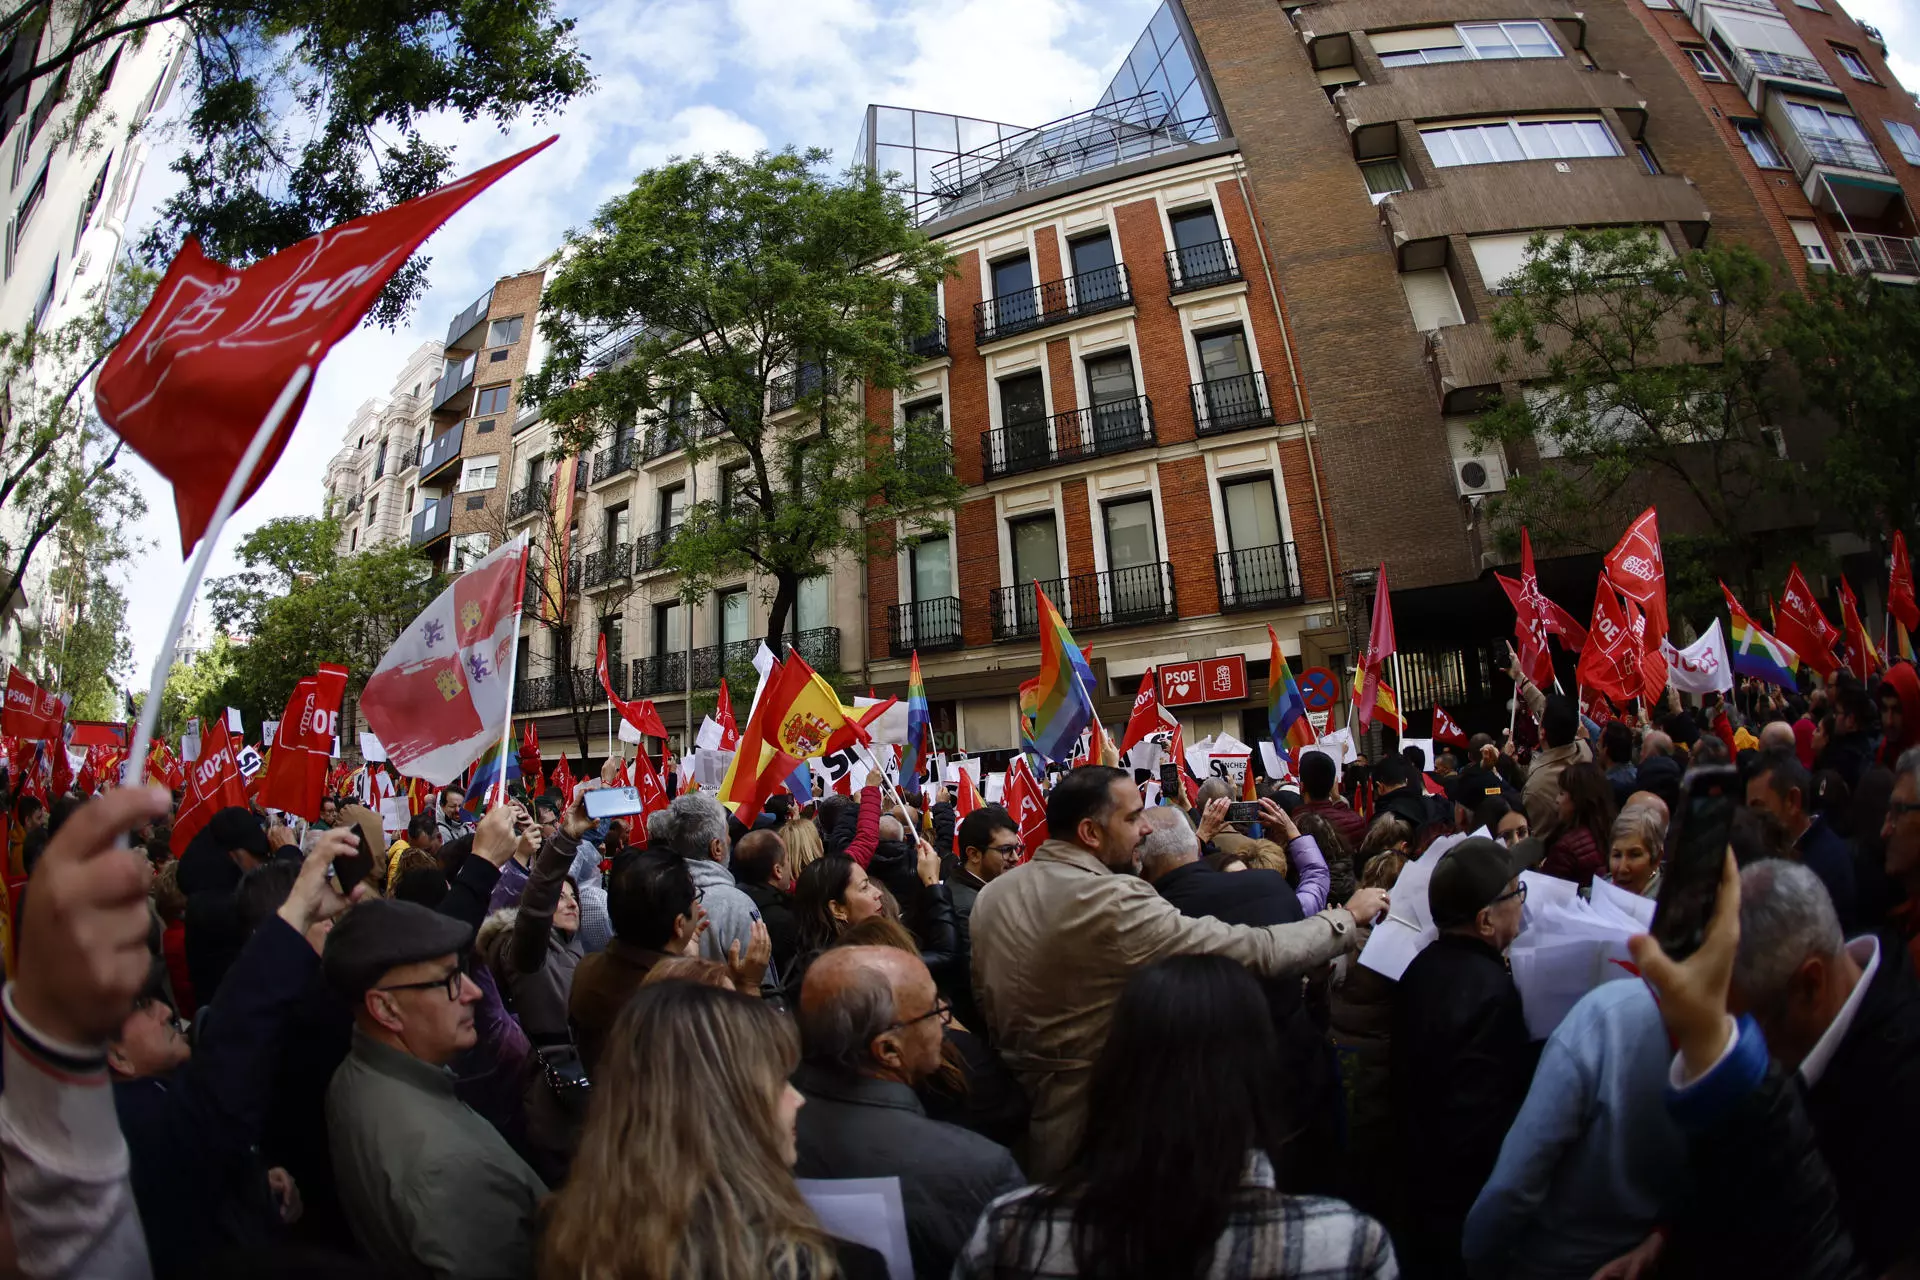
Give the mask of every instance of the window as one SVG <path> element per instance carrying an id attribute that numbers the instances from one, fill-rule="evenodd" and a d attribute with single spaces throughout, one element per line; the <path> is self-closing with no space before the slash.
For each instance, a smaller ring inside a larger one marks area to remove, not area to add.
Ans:
<path id="1" fill-rule="evenodd" d="M 376 523 L 379 504 L 379 495 L 375 494 L 368 497 L 366 504 L 366 524 L 370 527 Z"/>
<path id="2" fill-rule="evenodd" d="M 658 512 L 658 532 L 670 535 L 684 523 L 687 504 L 687 490 L 683 484 L 661 491 Z"/>
<path id="3" fill-rule="evenodd" d="M 1877 84 L 1877 78 L 1862 56 L 1857 50 L 1833 44 L 1832 49 L 1844 69 L 1856 80 Z"/>
<path id="4" fill-rule="evenodd" d="M 1636 142 L 1635 151 L 1649 175 L 1657 175 L 1663 172 L 1649 145 L 1644 142 Z"/>
<path id="5" fill-rule="evenodd" d="M 1232 328 L 1196 335 L 1196 346 L 1203 381 L 1210 384 L 1223 381 L 1244 379 L 1253 370 L 1243 330 L 1237 325 Z"/>
<path id="6" fill-rule="evenodd" d="M 909 587 L 911 599 L 915 602 L 953 597 L 949 550 L 949 540 L 944 536 L 924 538 L 911 549 L 909 560 Z"/>
<path id="7" fill-rule="evenodd" d="M 15 217 L 15 243 L 24 236 L 30 219 L 44 201 L 46 195 L 48 182 L 48 165 L 44 164 L 19 204 Z"/>
<path id="8" fill-rule="evenodd" d="M 1139 439 L 1143 421 L 1130 352 L 1121 351 L 1086 360 L 1085 369 L 1091 405 L 1093 441 L 1095 448 L 1122 447 Z"/>
<path id="9" fill-rule="evenodd" d="M 359 529 L 356 527 L 350 530 L 350 550 L 357 550 L 357 541 Z"/>
<path id="10" fill-rule="evenodd" d="M 1815 162 L 1885 173 L 1887 168 L 1857 119 L 1849 114 L 1805 102 L 1786 101 L 1785 106 L 1789 117 Z"/>
<path id="11" fill-rule="evenodd" d="M 603 514 L 603 547 L 609 550 L 625 546 L 631 539 L 629 507 L 624 504 L 608 508 Z"/>
<path id="12" fill-rule="evenodd" d="M 739 644 L 749 639 L 750 618 L 748 593 L 745 585 L 720 591 L 715 595 L 719 629 L 718 642 L 722 646 Z"/>
<path id="13" fill-rule="evenodd" d="M 490 347 L 506 346 L 514 344 L 520 339 L 523 323 L 523 316 L 514 316 L 491 320 L 489 327 L 486 345 Z"/>
<path id="14" fill-rule="evenodd" d="M 1375 51 L 1388 67 L 1483 59 L 1559 57 L 1562 51 L 1542 23 L 1535 21 L 1514 21 L 1392 32 L 1372 33 L 1370 39 Z"/>
<path id="15" fill-rule="evenodd" d="M 1416 329 L 1425 332 L 1465 323 L 1448 271 L 1443 267 L 1400 273 L 1400 280 Z"/>
<path id="16" fill-rule="evenodd" d="M 606 617 L 600 622 L 599 635 L 605 638 L 609 664 L 610 668 L 616 668 L 624 651 L 624 619 L 622 614 L 614 614 Z"/>
<path id="17" fill-rule="evenodd" d="M 1665 10 L 1673 10 L 1675 7 L 1671 0 L 1644 0 L 1646 7 L 1650 9 Z"/>
<path id="18" fill-rule="evenodd" d="M 1360 170 L 1367 187 L 1371 202 L 1377 205 L 1388 195 L 1409 189 L 1410 185 L 1403 164 L 1397 156 L 1384 159 L 1362 163 Z"/>
<path id="19" fill-rule="evenodd" d="M 1050 513 L 1010 522 L 1009 531 L 1012 546 L 1012 567 L 1015 586 L 1023 587 L 1034 581 L 1045 583 L 1061 578 L 1060 554 L 1057 540 L 1055 515 Z M 1023 608 L 1030 611 L 1034 605 L 1030 598 L 1023 597 Z"/>
<path id="20" fill-rule="evenodd" d="M 1899 121 L 1885 120 L 1883 122 L 1896 146 L 1904 158 L 1911 164 L 1920 165 L 1920 132 L 1911 125 Z"/>
<path id="21" fill-rule="evenodd" d="M 1014 257 L 1003 259 L 991 264 L 994 298 L 1004 299 L 1032 288 L 1033 282 L 1030 259 L 1023 253 Z"/>
<path id="22" fill-rule="evenodd" d="M 1817 0 L 1795 0 L 1795 3 L 1800 7 L 1817 12 L 1826 12 Z"/>
<path id="23" fill-rule="evenodd" d="M 1020 469 L 1021 464 L 1047 457 L 1048 424 L 1042 374 L 1035 372 L 1001 380 L 999 386 L 1006 470 Z"/>
<path id="24" fill-rule="evenodd" d="M 1600 120 L 1569 120 L 1537 121 L 1515 120 L 1496 123 L 1423 130 L 1421 135 L 1436 166 L 1446 167 L 1536 159 L 1610 157 L 1622 154 L 1609 128 Z"/>
<path id="25" fill-rule="evenodd" d="M 1559 48 L 1542 23 L 1529 21 L 1478 24 L 1463 24 L 1458 28 L 1469 46 L 1480 59 L 1505 58 L 1560 57 Z"/>
<path id="26" fill-rule="evenodd" d="M 497 482 L 498 466 L 498 454 L 463 459 L 458 492 L 492 489 Z"/>
<path id="27" fill-rule="evenodd" d="M 480 417 L 505 413 L 507 409 L 512 384 L 508 383 L 480 389 L 476 394 L 473 416 Z"/>
<path id="28" fill-rule="evenodd" d="M 920 439 L 944 441 L 943 400 L 938 397 L 907 404 L 902 410 L 903 422 L 903 435 L 910 435 Z"/>
<path id="29" fill-rule="evenodd" d="M 1521 270 L 1525 262 L 1527 245 L 1531 237 L 1531 233 L 1512 233 L 1469 238 L 1469 245 L 1488 293 L 1499 294 L 1508 291 L 1507 281 Z"/>
<path id="30" fill-rule="evenodd" d="M 1682 50 L 1702 80 L 1718 82 L 1724 82 L 1726 78 L 1714 56 L 1705 46 L 1682 46 Z"/>
<path id="31" fill-rule="evenodd" d="M 43 324 L 52 307 L 57 292 L 59 263 L 57 257 L 45 284 L 35 303 L 32 318 L 32 325 L 37 328 Z"/>
<path id="32" fill-rule="evenodd" d="M 407 514 L 411 514 L 413 510 L 415 494 L 415 488 L 411 485 L 407 485 L 404 490 L 403 512 Z"/>
<path id="33" fill-rule="evenodd" d="M 831 597 L 831 575 L 822 574 L 802 580 L 798 587 L 795 604 L 790 616 L 789 628 L 795 634 L 822 629 L 830 625 Z"/>
<path id="34" fill-rule="evenodd" d="M 484 558 L 491 549 L 491 536 L 486 533 L 455 535 L 452 540 L 449 567 L 449 573 L 463 573 Z"/>
<path id="35" fill-rule="evenodd" d="M 1077 304 L 1084 308 L 1116 300 L 1122 295 L 1122 282 L 1111 235 L 1104 231 L 1069 241 L 1069 250 L 1074 278 L 1074 294 Z"/>
<path id="36" fill-rule="evenodd" d="M 1770 169 L 1784 169 L 1788 167 L 1769 134 L 1765 125 L 1758 121 L 1746 120 L 1735 120 L 1734 126 L 1754 162 L 1758 167 Z"/>
<path id="37" fill-rule="evenodd" d="M 373 469 L 373 479 L 378 480 L 384 475 L 386 467 L 387 451 L 387 441 L 383 439 L 378 442 L 375 462 Z"/>
<path id="38" fill-rule="evenodd" d="M 1169 216 L 1175 249 L 1186 249 L 1194 246 L 1218 242 L 1221 237 L 1214 209 L 1210 206 L 1180 211 Z"/>
<path id="39" fill-rule="evenodd" d="M 111 153 L 93 181 L 77 221 L 73 250 L 76 255 L 79 251 L 80 241 L 91 222 L 104 195 L 112 159 Z"/>
<path id="40" fill-rule="evenodd" d="M 723 469 L 719 477 L 719 496 L 722 518 L 747 518 L 752 509 L 751 478 L 746 464 L 739 464 Z"/>
<path id="41" fill-rule="evenodd" d="M 1276 546 L 1282 542 L 1274 482 L 1269 475 L 1223 483 L 1222 492 L 1228 545 L 1232 552 L 1241 553 Z"/>
<path id="42" fill-rule="evenodd" d="M 1115 573 L 1127 570 L 1158 566 L 1158 552 L 1151 497 L 1144 495 L 1107 504 L 1102 512 L 1108 568 Z"/>
<path id="43" fill-rule="evenodd" d="M 684 607 L 679 600 L 654 605 L 653 626 L 653 651 L 656 656 L 684 651 L 687 643 Z"/>
<path id="44" fill-rule="evenodd" d="M 1817 224 L 1809 220 L 1790 219 L 1789 223 L 1811 270 L 1830 270 L 1833 264 L 1823 236 Z"/>
<path id="45" fill-rule="evenodd" d="M 995 331 L 1006 333 L 1033 326 L 1039 322 L 1040 312 L 1037 296 L 1034 291 L 1031 262 L 1027 254 L 1023 253 L 991 263 L 993 291 L 992 317 Z"/>

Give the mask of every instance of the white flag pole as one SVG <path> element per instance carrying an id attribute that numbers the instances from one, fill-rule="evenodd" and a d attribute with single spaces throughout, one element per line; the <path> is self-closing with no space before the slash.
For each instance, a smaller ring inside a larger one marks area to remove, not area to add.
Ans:
<path id="1" fill-rule="evenodd" d="M 511 730 L 517 674 L 519 623 L 524 614 L 527 534 L 523 532 L 515 540 L 521 543 L 521 560 L 519 602 L 515 615 L 514 643 L 510 647 L 506 703 L 501 742 L 501 755 L 496 786 L 496 803 L 505 803 L 507 796 L 507 754 L 511 749 Z M 566 678 L 571 679 L 570 670 Z"/>
<path id="2" fill-rule="evenodd" d="M 295 370 L 262 421 L 226 485 L 197 547 L 156 661 L 148 693 L 123 775 L 133 786 L 145 781 L 145 764 L 160 711 L 165 686 L 177 649 L 178 639 L 205 572 L 213 548 L 281 424 L 312 376 L 314 366 L 304 363 Z"/>

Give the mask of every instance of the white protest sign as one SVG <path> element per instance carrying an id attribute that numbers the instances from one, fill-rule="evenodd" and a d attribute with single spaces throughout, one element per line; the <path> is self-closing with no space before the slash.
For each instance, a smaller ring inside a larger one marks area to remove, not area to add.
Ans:
<path id="1" fill-rule="evenodd" d="M 362 757 L 367 763 L 378 763 L 387 761 L 388 757 L 384 747 L 375 734 L 361 730 L 359 740 Z"/>
<path id="2" fill-rule="evenodd" d="M 1349 764 L 1358 757 L 1351 731 L 1344 728 L 1322 735 L 1320 745 L 1326 748 L 1339 764 Z"/>
<path id="3" fill-rule="evenodd" d="M 642 735 L 639 730 L 623 718 L 618 721 L 617 733 L 619 741 L 631 745 L 642 745 Z"/>
<path id="4" fill-rule="evenodd" d="M 1416 748 L 1421 752 L 1422 762 L 1420 768 L 1423 773 L 1433 770 L 1435 758 L 1434 745 L 1432 738 L 1412 738 L 1402 737 L 1399 741 L 1399 748 L 1403 754 L 1407 748 Z"/>
<path id="5" fill-rule="evenodd" d="M 241 748 L 235 755 L 236 767 L 243 778 L 251 778 L 258 774 L 264 766 L 264 761 L 259 752 L 250 744 Z"/>

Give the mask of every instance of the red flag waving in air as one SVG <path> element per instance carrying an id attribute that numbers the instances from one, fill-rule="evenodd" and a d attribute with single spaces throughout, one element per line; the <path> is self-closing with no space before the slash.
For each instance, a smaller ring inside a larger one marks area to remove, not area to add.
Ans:
<path id="1" fill-rule="evenodd" d="M 1791 649 L 1810 667 L 1824 677 L 1832 675 L 1840 667 L 1834 653 L 1834 642 L 1840 635 L 1820 610 L 1816 596 L 1796 563 L 1792 567 L 1774 619 L 1773 634 Z"/>
<path id="2" fill-rule="evenodd" d="M 1598 690 L 1623 701 L 1639 696 L 1641 689 L 1639 676 L 1640 654 L 1631 630 L 1627 610 L 1604 576 L 1597 583 L 1588 644 L 1582 650 L 1576 670 L 1576 680 L 1582 686 Z"/>
<path id="3" fill-rule="evenodd" d="M 1895 530 L 1892 540 L 1892 560 L 1887 609 L 1894 619 L 1911 632 L 1920 631 L 1920 603 L 1916 602 L 1913 573 L 1903 532 Z"/>
<path id="4" fill-rule="evenodd" d="M 348 675 L 347 667 L 321 663 L 316 675 L 298 681 L 277 726 L 258 795 L 262 807 L 275 808 L 309 820 L 318 818 L 321 802 L 327 793 L 327 778 L 341 700 Z"/>
<path id="5" fill-rule="evenodd" d="M 598 641 L 596 657 L 596 670 L 600 681 L 613 707 L 625 722 L 642 735 L 663 738 L 669 736 L 651 699 L 623 700 L 611 686 L 606 637 L 603 632 Z"/>
<path id="6" fill-rule="evenodd" d="M 1019 862 L 1026 862 L 1047 836 L 1045 813 L 1045 797 L 1024 756 L 1016 756 L 1010 763 L 1003 785 L 1003 806 L 1015 822 L 1025 849 Z"/>
<path id="7" fill-rule="evenodd" d="M 738 749 L 740 733 L 733 709 L 726 681 L 723 677 L 720 682 L 714 719 L 721 729 L 721 740 L 719 749 L 723 751 L 732 751 Z"/>
<path id="8" fill-rule="evenodd" d="M 187 791 L 173 826 L 173 839 L 184 849 L 215 813 L 224 808 L 247 805 L 246 786 L 238 770 L 230 740 L 225 733 L 211 732 L 204 735 L 202 751 L 187 777 Z"/>
<path id="9" fill-rule="evenodd" d="M 1655 509 L 1650 507 L 1633 521 L 1614 548 L 1606 555 L 1604 565 L 1607 578 L 1620 593 L 1639 607 L 1645 618 L 1643 649 L 1657 650 L 1668 633 L 1664 565 Z"/>
<path id="10" fill-rule="evenodd" d="M 1369 645 L 1360 662 L 1364 674 L 1363 685 L 1359 700 L 1359 718 L 1362 726 L 1370 723 L 1380 698 L 1380 688 L 1384 681 L 1384 662 L 1396 649 L 1386 566 L 1382 562 L 1378 569 L 1376 592 Z"/>
<path id="11" fill-rule="evenodd" d="M 523 783 L 529 795 L 536 796 L 545 794 L 546 782 L 537 731 L 532 720 L 528 720 L 524 728 L 519 758 Z"/>
<path id="12" fill-rule="evenodd" d="M 1433 709 L 1431 737 L 1434 741 L 1452 743 L 1466 748 L 1470 741 L 1466 734 L 1441 707 L 1435 705 Z"/>
<path id="13" fill-rule="evenodd" d="M 97 379 L 96 399 L 101 418 L 174 486 L 183 553 L 190 551 L 205 529 L 225 487 L 271 407 L 304 366 L 312 366 L 356 326 L 394 273 L 435 229 L 491 184 L 554 141 L 550 139 L 403 204 L 328 229 L 241 271 L 213 262 L 191 238 L 177 255 L 144 313 L 106 361 Z M 247 483 L 242 501 L 262 484 L 298 420 L 306 392 L 301 390 Z"/>

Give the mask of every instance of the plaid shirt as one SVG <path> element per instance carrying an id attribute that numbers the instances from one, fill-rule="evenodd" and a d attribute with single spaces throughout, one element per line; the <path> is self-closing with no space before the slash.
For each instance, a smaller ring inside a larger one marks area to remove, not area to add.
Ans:
<path id="1" fill-rule="evenodd" d="M 1381 1224 L 1333 1198 L 1243 1194 L 1231 1212 L 1204 1274 L 1207 1280 L 1342 1280 L 1349 1277 L 1392 1280 L 1399 1274 L 1389 1239 Z M 955 1264 L 953 1280 L 996 1280 L 1000 1277 L 1031 1277 L 1035 1280 L 1066 1280 L 1079 1275 L 1072 1250 L 1072 1205 L 1054 1206 L 1036 1223 L 1036 1212 L 1021 1205 L 1040 1188 L 1030 1187 L 1000 1197 L 989 1205 Z M 1242 1189 L 1275 1192 L 1274 1172 L 1265 1154 L 1251 1153 Z"/>

